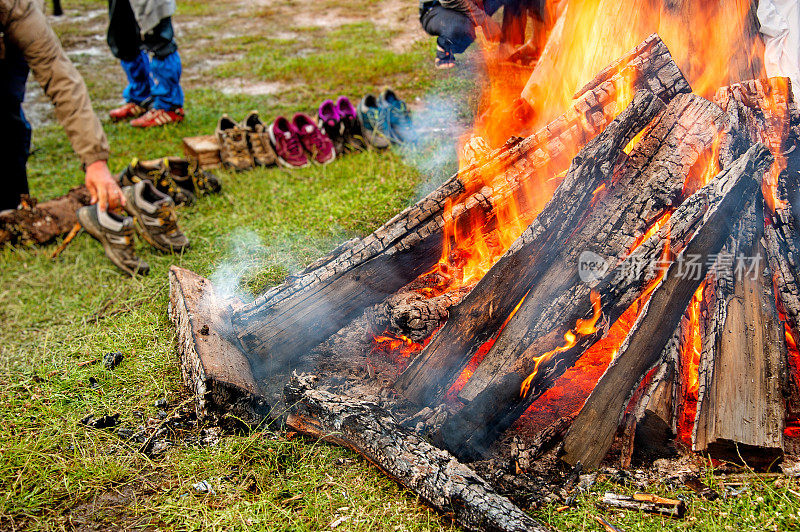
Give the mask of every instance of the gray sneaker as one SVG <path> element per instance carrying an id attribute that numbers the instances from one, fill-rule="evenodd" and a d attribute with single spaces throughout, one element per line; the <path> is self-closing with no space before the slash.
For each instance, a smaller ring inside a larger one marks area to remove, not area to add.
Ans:
<path id="1" fill-rule="evenodd" d="M 106 256 L 111 260 L 113 264 L 129 275 L 147 275 L 149 271 L 149 265 L 134 254 L 134 234 L 133 219 L 129 217 L 123 217 L 110 212 L 98 210 L 96 204 L 80 208 L 77 212 L 77 216 L 83 228 L 102 245 Z"/>
<path id="2" fill-rule="evenodd" d="M 143 180 L 131 186 L 122 188 L 126 200 L 125 209 L 134 218 L 134 226 L 143 239 L 159 250 L 168 253 L 179 253 L 189 248 L 189 242 L 187 238 L 178 228 L 174 202 L 170 197 L 160 191 L 149 181 Z"/>

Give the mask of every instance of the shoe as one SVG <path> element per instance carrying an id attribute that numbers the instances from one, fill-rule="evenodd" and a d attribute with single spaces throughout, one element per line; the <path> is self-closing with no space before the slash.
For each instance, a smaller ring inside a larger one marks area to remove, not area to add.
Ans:
<path id="1" fill-rule="evenodd" d="M 145 106 L 132 102 L 128 102 L 121 106 L 110 111 L 109 115 L 113 122 L 117 122 L 130 119 L 136 118 L 145 114 L 149 109 Z"/>
<path id="2" fill-rule="evenodd" d="M 178 184 L 169 170 L 168 164 L 162 159 L 157 161 L 143 162 L 135 158 L 131 162 L 119 175 L 117 179 L 121 187 L 130 186 L 143 180 L 151 181 L 159 191 L 170 196 L 176 205 L 191 205 L 195 202 L 196 197 L 193 191 L 186 189 Z"/>
<path id="3" fill-rule="evenodd" d="M 250 150 L 253 156 L 254 163 L 261 166 L 270 166 L 276 164 L 277 160 L 277 156 L 270 142 L 267 130 L 267 126 L 260 120 L 258 112 L 254 110 L 249 113 L 239 127 L 245 131 L 247 138 Z"/>
<path id="4" fill-rule="evenodd" d="M 333 142 L 320 130 L 309 116 L 303 113 L 297 113 L 293 118 L 292 124 L 297 132 L 303 147 L 310 156 L 311 160 L 321 165 L 330 164 L 336 157 L 336 152 Z"/>
<path id="5" fill-rule="evenodd" d="M 437 45 L 435 60 L 435 68 L 442 70 L 450 69 L 456 66 L 455 57 L 453 53 L 445 50 L 441 47 Z"/>
<path id="6" fill-rule="evenodd" d="M 358 118 L 362 128 L 364 138 L 372 146 L 379 149 L 384 149 L 389 147 L 391 143 L 386 132 L 387 116 L 387 109 L 380 107 L 378 99 L 373 95 L 369 94 L 364 97 L 359 104 L 357 111 L 358 113 Z"/>
<path id="7" fill-rule="evenodd" d="M 132 217 L 123 217 L 111 212 L 98 210 L 96 204 L 80 208 L 77 212 L 78 219 L 84 229 L 102 245 L 106 256 L 111 260 L 113 264 L 129 275 L 147 275 L 149 271 L 149 265 L 134 254 L 134 223 Z"/>
<path id="8" fill-rule="evenodd" d="M 142 116 L 131 121 L 130 125 L 134 127 L 143 128 L 147 128 L 161 126 L 171 123 L 180 123 L 184 118 L 184 112 L 182 108 L 177 108 L 173 110 L 152 109 L 148 111 Z"/>
<path id="9" fill-rule="evenodd" d="M 201 195 L 221 192 L 222 185 L 218 178 L 212 173 L 201 168 L 197 160 L 189 160 L 179 157 L 167 157 L 164 161 L 172 177 L 177 184 L 186 191 L 195 195 Z"/>
<path id="10" fill-rule="evenodd" d="M 178 228 L 174 202 L 170 197 L 156 189 L 152 182 L 147 180 L 122 188 L 126 203 L 124 208 L 133 218 L 135 228 L 145 241 L 159 250 L 168 253 L 180 253 L 189 248 L 189 242 L 187 238 Z"/>
<path id="11" fill-rule="evenodd" d="M 399 99 L 393 91 L 387 88 L 380 95 L 379 105 L 386 110 L 388 117 L 388 126 L 386 130 L 390 139 L 394 143 L 399 144 L 413 140 L 413 130 L 410 113 L 405 102 Z"/>
<path id="12" fill-rule="evenodd" d="M 356 109 L 346 96 L 341 96 L 337 99 L 336 106 L 343 128 L 343 133 L 345 149 L 349 151 L 362 151 L 367 148 L 364 138 L 363 133 Z"/>
<path id="13" fill-rule="evenodd" d="M 333 101 L 328 99 L 321 104 L 318 110 L 318 128 L 332 141 L 335 153 L 340 154 L 344 152 L 345 137 L 344 136 L 344 124 L 342 121 L 336 105 Z"/>
<path id="14" fill-rule="evenodd" d="M 284 117 L 278 117 L 269 127 L 269 137 L 277 155 L 278 161 L 282 166 L 289 168 L 300 168 L 309 166 L 310 162 L 303 149 L 303 145 L 300 139 L 299 133 L 292 124 Z"/>
<path id="15" fill-rule="evenodd" d="M 240 171 L 249 169 L 254 166 L 253 156 L 248 145 L 247 136 L 246 132 L 226 114 L 223 114 L 218 123 L 216 130 L 216 134 L 220 148 L 220 159 L 225 166 L 234 170 Z"/>

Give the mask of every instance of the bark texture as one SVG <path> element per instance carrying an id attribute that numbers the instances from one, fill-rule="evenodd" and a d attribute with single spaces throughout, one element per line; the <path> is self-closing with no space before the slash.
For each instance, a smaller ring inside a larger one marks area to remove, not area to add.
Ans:
<path id="1" fill-rule="evenodd" d="M 403 427 L 375 403 L 351 399 L 314 388 L 315 377 L 307 375 L 294 376 L 285 391 L 287 404 L 294 405 L 286 423 L 298 432 L 352 449 L 363 456 L 400 484 L 409 489 L 442 513 L 451 514 L 455 521 L 467 530 L 482 531 L 544 532 L 549 529 L 526 514 L 506 498 L 500 495 L 483 479 L 448 453 L 431 445 L 413 432 Z"/>
<path id="2" fill-rule="evenodd" d="M 79 208 L 90 204 L 90 194 L 84 185 L 72 189 L 65 195 L 55 199 L 40 203 L 29 197 L 22 199 L 22 207 L 0 215 L 0 248 L 6 244 L 15 246 L 26 245 L 44 245 L 69 232 L 78 221 L 76 212 Z"/>
<path id="3" fill-rule="evenodd" d="M 707 204 L 701 224 L 684 249 L 684 256 L 701 256 L 698 275 L 679 275 L 677 262 L 671 265 L 657 284 L 646 306 L 623 343 L 617 355 L 589 397 L 565 438 L 563 459 L 572 465 L 580 461 L 585 467 L 597 467 L 608 450 L 632 392 L 648 371 L 658 362 L 663 350 L 679 323 L 694 293 L 709 269 L 708 257 L 719 253 L 731 231 L 730 220 L 736 220 L 744 208 L 754 200 L 763 175 L 772 162 L 772 157 L 763 145 L 755 145 L 732 165 L 691 197 L 670 217 L 670 228 L 685 222 L 683 208 L 691 209 L 696 200 Z"/>

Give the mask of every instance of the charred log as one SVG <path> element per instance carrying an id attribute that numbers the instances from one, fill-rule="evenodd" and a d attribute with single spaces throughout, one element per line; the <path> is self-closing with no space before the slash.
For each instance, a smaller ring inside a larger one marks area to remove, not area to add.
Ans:
<path id="1" fill-rule="evenodd" d="M 542 212 L 461 303 L 450 311 L 450 319 L 397 381 L 396 389 L 411 401 L 420 404 L 429 404 L 438 401 L 481 345 L 492 337 L 530 289 L 541 269 L 558 257 L 555 251 L 562 246 L 592 201 L 595 192 L 608 178 L 621 155 L 624 147 L 664 109 L 664 104 L 650 92 L 642 91 L 637 94 L 629 107 L 600 135 L 583 148 L 572 164 L 564 180 Z"/>
<path id="2" fill-rule="evenodd" d="M 609 448 L 630 395 L 644 376 L 657 362 L 674 330 L 678 325 L 693 295 L 709 268 L 709 256 L 716 256 L 726 241 L 732 228 L 728 226 L 746 206 L 754 201 L 757 188 L 765 171 L 772 162 L 772 158 L 764 145 L 755 145 L 732 166 L 724 171 L 686 202 L 670 219 L 674 237 L 675 224 L 684 223 L 683 206 L 692 211 L 695 201 L 707 202 L 708 208 L 703 214 L 701 227 L 694 233 L 683 251 L 683 257 L 700 257 L 698 275 L 679 275 L 677 271 L 681 263 L 672 263 L 656 286 L 649 301 L 628 335 L 614 360 L 598 383 L 565 437 L 564 460 L 571 464 L 579 462 L 589 467 L 597 467 Z"/>
<path id="3" fill-rule="evenodd" d="M 398 215 L 376 231 L 315 270 L 300 275 L 268 291 L 251 304 L 236 311 L 232 319 L 238 338 L 246 349 L 265 359 L 277 362 L 292 359 L 323 341 L 370 306 L 378 303 L 433 266 L 441 257 L 446 214 L 450 211 L 453 219 L 485 217 L 488 211 L 516 200 L 522 212 L 535 211 L 538 205 L 529 205 L 530 198 L 549 197 L 554 185 L 548 180 L 566 168 L 578 149 L 603 130 L 619 111 L 617 101 L 619 90 L 630 90 L 629 80 L 613 77 L 582 95 L 566 113 L 526 140 L 494 152 L 482 166 L 475 165 L 454 176 L 427 197 Z M 667 101 L 679 93 L 691 91 L 688 84 L 669 60 L 669 53 L 664 48 L 657 71 L 652 72 L 658 79 L 656 95 Z M 484 186 L 478 175 L 492 176 L 492 187 Z M 493 222 L 489 216 L 487 232 Z"/>
<path id="4" fill-rule="evenodd" d="M 744 460 L 751 466 L 764 466 L 783 456 L 784 408 L 781 392 L 786 358 L 782 325 L 775 307 L 771 273 L 763 263 L 764 252 L 760 245 L 763 228 L 763 214 L 760 205 L 754 204 L 736 226 L 731 239 L 720 254 L 706 284 L 705 315 L 702 356 L 700 360 L 698 406 L 693 435 L 693 450 L 708 453 L 717 458 L 737 461 Z"/>
<path id="5" fill-rule="evenodd" d="M 301 433 L 346 447 L 359 453 L 393 479 L 419 496 L 441 512 L 453 515 L 454 520 L 467 530 L 516 531 L 546 532 L 548 528 L 528 516 L 506 498 L 500 495 L 483 479 L 448 453 L 433 446 L 408 429 L 404 428 L 375 403 L 351 399 L 314 388 L 315 376 L 302 375 L 291 380 L 285 391 L 287 404 L 294 405 L 286 423 L 293 429 Z"/>
<path id="6" fill-rule="evenodd" d="M 270 415 L 270 408 L 261 396 L 246 357 L 225 338 L 231 325 L 227 321 L 226 310 L 231 301 L 223 301 L 215 295 L 214 288 L 210 281 L 188 270 L 173 265 L 169 272 L 170 295 L 169 316 L 176 328 L 178 339 L 177 345 L 182 377 L 185 386 L 193 393 L 196 413 L 200 419 L 213 418 L 226 425 L 256 427 Z"/>

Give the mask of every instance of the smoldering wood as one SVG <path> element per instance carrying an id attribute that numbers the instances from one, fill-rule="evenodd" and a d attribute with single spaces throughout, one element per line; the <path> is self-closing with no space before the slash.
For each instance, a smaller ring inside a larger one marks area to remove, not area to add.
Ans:
<path id="1" fill-rule="evenodd" d="M 511 456 L 514 461 L 518 471 L 528 471 L 537 459 L 558 445 L 575 417 L 576 416 L 563 416 L 540 431 L 532 441 L 526 443 L 520 437 L 514 436 L 511 446 Z"/>
<path id="2" fill-rule="evenodd" d="M 682 249 L 685 257 L 700 256 L 699 275 L 677 275 L 678 264 L 672 264 L 656 285 L 648 302 L 621 346 L 616 356 L 590 395 L 564 439 L 564 461 L 570 464 L 580 462 L 587 467 L 597 467 L 608 451 L 630 395 L 644 376 L 658 361 L 659 357 L 682 317 L 695 291 L 708 271 L 708 257 L 718 253 L 729 236 L 731 220 L 736 220 L 746 206 L 756 200 L 762 177 L 772 162 L 772 157 L 764 145 L 756 144 L 730 167 L 713 179 L 709 184 L 689 198 L 670 218 L 671 237 L 675 235 L 675 225 L 685 222 L 682 208 L 693 209 L 692 203 L 707 202 L 708 208 L 701 217 L 702 223 Z"/>
<path id="3" fill-rule="evenodd" d="M 450 308 L 457 304 L 468 294 L 472 286 L 450 291 L 437 296 L 428 297 L 414 290 L 404 290 L 390 297 L 385 301 L 369 309 L 367 313 L 371 331 L 376 335 L 388 332 L 397 336 L 403 336 L 415 342 L 421 342 L 426 339 L 448 319 Z"/>
<path id="4" fill-rule="evenodd" d="M 432 404 L 440 399 L 480 346 L 492 337 L 530 289 L 541 268 L 558 255 L 554 251 L 561 247 L 580 219 L 592 200 L 594 191 L 607 179 L 626 145 L 665 108 L 661 100 L 648 91 L 639 91 L 628 108 L 597 137 L 587 144 L 574 159 L 564 180 L 540 214 L 481 280 L 464 300 L 450 311 L 450 319 L 395 383 L 395 388 L 407 399 L 418 404 Z"/>
<path id="5" fill-rule="evenodd" d="M 218 297 L 210 281 L 188 270 L 172 265 L 169 271 L 169 317 L 175 326 L 177 334 L 177 347 L 183 383 L 192 392 L 197 416 L 202 419 L 215 419 L 227 425 L 246 425 L 254 428 L 270 416 L 271 409 L 262 396 L 247 359 L 236 346 L 226 339 L 230 328 L 227 318 L 228 305 L 236 302 Z"/>
<path id="6" fill-rule="evenodd" d="M 579 148 L 603 130 L 619 112 L 616 100 L 619 91 L 631 89 L 620 76 L 614 76 L 583 95 L 561 116 L 528 138 L 492 154 L 484 164 L 472 166 L 454 176 L 421 201 L 403 211 L 376 231 L 319 268 L 287 280 L 284 284 L 269 290 L 252 303 L 235 312 L 232 319 L 238 338 L 247 350 L 265 359 L 285 360 L 293 358 L 321 342 L 370 306 L 379 302 L 433 266 L 440 258 L 448 202 L 458 202 L 451 211 L 454 217 L 474 215 L 514 200 L 519 204 L 521 212 L 530 211 L 529 199 L 549 196 L 553 186 L 547 179 L 566 169 Z M 667 50 L 659 70 L 652 72 L 660 79 L 656 96 L 668 101 L 677 94 L 692 90 L 684 78 L 668 59 Z M 483 186 L 480 175 L 491 176 L 498 190 Z"/>
<path id="7" fill-rule="evenodd" d="M 78 221 L 76 213 L 79 208 L 90 204 L 91 196 L 84 185 L 70 189 L 68 193 L 60 197 L 40 203 L 28 196 L 23 197 L 20 208 L 0 214 L 0 247 L 7 245 L 19 246 L 47 244 L 68 233 Z"/>
<path id="8" fill-rule="evenodd" d="M 599 503 L 608 508 L 621 509 L 633 511 L 652 513 L 677 518 L 682 518 L 685 513 L 685 504 L 682 500 L 665 498 L 654 495 L 638 493 L 630 496 L 606 492 Z"/>
<path id="9" fill-rule="evenodd" d="M 743 460 L 753 467 L 768 465 L 783 456 L 784 399 L 781 392 L 787 357 L 783 327 L 774 304 L 775 298 L 770 270 L 761 261 L 765 254 L 760 243 L 763 232 L 763 212 L 761 206 L 754 203 L 736 225 L 706 283 L 702 314 L 705 318 L 702 328 L 702 350 L 699 369 L 698 405 L 693 434 L 693 451 L 708 453 L 715 458 L 737 461 Z M 734 261 L 744 257 L 760 259 L 753 271 L 740 270 Z"/>
<path id="10" fill-rule="evenodd" d="M 445 445 L 459 456 L 479 455 L 504 431 L 586 351 L 643 293 L 656 277 L 656 269 L 640 266 L 657 264 L 668 241 L 664 228 L 660 232 L 644 242 L 618 266 L 611 264 L 610 272 L 597 283 L 574 283 L 571 288 L 546 301 L 547 309 L 541 316 L 534 316 L 536 323 L 553 325 L 550 329 L 544 328 L 523 351 L 515 354 L 513 364 L 496 373 L 486 386 L 460 411 L 443 426 L 442 435 Z M 664 226 L 669 230 L 669 245 L 677 253 L 693 242 L 692 251 L 712 252 L 717 238 L 726 238 L 730 228 L 720 222 L 720 211 L 728 215 L 739 207 L 744 193 L 749 192 L 749 183 L 741 175 L 757 170 L 764 157 L 769 158 L 769 153 L 753 150 L 716 179 L 723 179 L 684 200 Z M 594 312 L 590 294 L 592 288 L 598 295 L 600 315 L 597 332 L 578 337 L 572 347 L 564 346 L 564 339 L 578 319 L 590 321 Z M 521 393 L 521 386 L 527 380 L 529 384 L 527 394 Z M 676 326 L 667 324 L 669 337 Z M 578 270 L 575 264 L 568 275 Z M 625 393 L 636 388 L 632 385 Z"/>
<path id="11" fill-rule="evenodd" d="M 520 531 L 544 532 L 550 529 L 526 514 L 506 498 L 500 495 L 482 478 L 447 452 L 435 447 L 395 421 L 393 417 L 375 403 L 348 398 L 315 388 L 316 377 L 305 374 L 293 378 L 285 388 L 286 402 L 292 406 L 287 423 L 294 431 L 346 447 L 360 454 L 397 482 L 413 492 L 439 511 L 453 516 L 454 520 L 467 530 Z"/>

